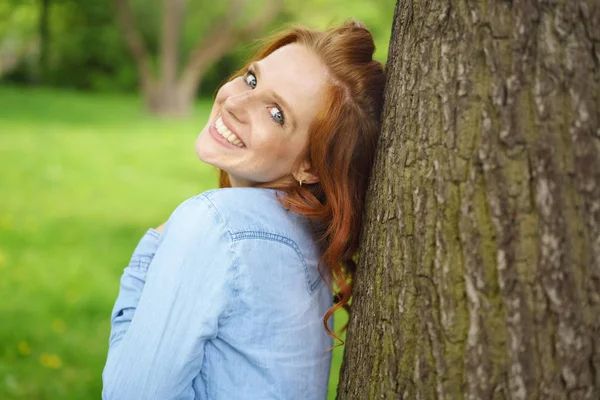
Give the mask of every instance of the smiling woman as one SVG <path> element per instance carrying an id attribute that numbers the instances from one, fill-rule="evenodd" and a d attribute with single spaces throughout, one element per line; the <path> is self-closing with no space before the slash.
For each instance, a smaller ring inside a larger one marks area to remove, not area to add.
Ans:
<path id="1" fill-rule="evenodd" d="M 321 101 L 324 97 L 328 75 L 327 68 L 320 58 L 305 45 L 294 43 L 279 48 L 257 62 L 253 62 L 242 75 L 231 80 L 219 90 L 207 125 L 197 139 L 196 152 L 203 161 L 227 171 L 232 186 L 254 186 L 258 183 L 277 184 L 284 180 L 296 182 L 302 180 L 306 183 L 316 183 L 319 179 L 308 171 L 308 164 L 295 166 L 296 161 L 307 145 L 311 126 L 319 111 Z"/>
<path id="2" fill-rule="evenodd" d="M 330 315 L 349 301 L 355 254 L 361 230 L 365 196 L 378 138 L 385 77 L 382 65 L 372 59 L 374 48 L 372 36 L 361 23 L 349 22 L 324 32 L 300 28 L 287 31 L 267 40 L 263 50 L 218 91 L 209 119 L 196 140 L 195 149 L 200 159 L 221 169 L 220 189 L 208 191 L 186 201 L 175 210 L 164 228 L 150 229 L 140 242 L 122 276 L 120 291 L 111 316 L 112 327 L 108 357 L 104 372 L 103 399 L 325 399 L 334 333 Z M 332 304 L 332 293 L 334 285 L 339 289 Z"/>

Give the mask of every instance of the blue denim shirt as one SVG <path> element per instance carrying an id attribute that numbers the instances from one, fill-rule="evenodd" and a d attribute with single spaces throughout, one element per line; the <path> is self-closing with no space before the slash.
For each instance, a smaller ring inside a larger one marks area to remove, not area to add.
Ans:
<path id="1" fill-rule="evenodd" d="M 251 188 L 228 188 L 209 191 L 185 201 L 172 214 L 162 235 L 151 228 L 140 241 L 120 280 L 120 291 L 112 312 L 108 357 L 103 373 L 103 399 L 125 400 L 144 399 L 326 399 L 332 341 L 323 328 L 323 316 L 332 304 L 332 294 L 316 269 L 320 254 L 312 238 L 307 219 L 281 207 L 274 190 Z"/>

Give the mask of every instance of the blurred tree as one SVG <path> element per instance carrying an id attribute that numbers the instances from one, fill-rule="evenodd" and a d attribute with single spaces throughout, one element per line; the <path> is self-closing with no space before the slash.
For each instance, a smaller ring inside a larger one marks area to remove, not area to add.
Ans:
<path id="1" fill-rule="evenodd" d="M 130 54 L 121 31 L 116 24 L 114 0 L 49 0 L 47 11 L 47 49 L 43 55 L 40 23 L 42 19 L 42 0 L 0 0 L 0 80 L 19 84 L 34 84 L 90 91 L 135 91 L 139 89 L 138 69 Z M 373 34 L 378 48 L 375 57 L 381 61 L 386 60 L 394 0 L 365 1 L 361 0 L 283 0 L 284 6 L 278 17 L 264 31 L 279 29 L 289 21 L 318 29 L 342 22 L 345 18 L 356 18 L 366 23 Z M 181 67 L 205 33 L 228 12 L 231 3 L 208 0 L 194 0 L 186 3 L 178 47 L 179 63 Z M 163 11 L 163 0 L 128 0 L 138 33 L 145 45 L 153 73 L 159 80 Z M 256 35 L 239 38 L 229 51 L 202 74 L 196 96 L 211 96 L 227 77 L 231 76 L 244 62 L 252 51 L 252 41 L 264 35 L 260 31 Z M 263 10 L 268 0 L 252 0 L 240 12 L 239 23 L 255 19 Z M 46 64 L 42 73 L 40 63 Z"/>
<path id="2" fill-rule="evenodd" d="M 508 1 L 398 0 L 390 48 L 382 133 L 368 200 L 343 365 L 338 399 L 600 399 L 600 2 L 596 0 L 564 1 L 522 0 Z"/>
<path id="3" fill-rule="evenodd" d="M 48 67 L 48 57 L 50 37 L 49 26 L 49 16 L 51 0 L 39 0 L 41 9 L 40 13 L 39 24 L 40 48 L 39 67 L 39 80 L 44 81 L 47 75 Z"/>
<path id="4" fill-rule="evenodd" d="M 19 84 L 38 84 L 98 91 L 133 90 L 137 89 L 136 80 L 136 73 L 115 23 L 113 8 L 107 6 L 108 1 L 86 0 L 51 0 L 45 8 L 41 0 L 0 0 L 0 73 L 2 80 Z"/>
<path id="5" fill-rule="evenodd" d="M 152 67 L 152 58 L 145 42 L 137 29 L 132 10 L 127 0 L 114 0 L 119 25 L 123 33 L 128 47 L 137 65 L 141 89 L 148 108 L 153 114 L 175 116 L 189 114 L 199 85 L 204 74 L 211 66 L 236 45 L 239 40 L 253 36 L 265 29 L 278 15 L 283 5 L 282 0 L 270 0 L 254 18 L 240 26 L 238 20 L 240 16 L 245 15 L 245 10 L 248 0 L 230 0 L 226 12 L 214 21 L 203 36 L 195 45 L 183 65 L 180 68 L 180 47 L 181 35 L 187 4 L 186 0 L 163 0 L 162 23 L 158 57 L 159 65 L 159 72 L 155 73 Z"/>
<path id="6" fill-rule="evenodd" d="M 29 75 L 33 78 L 36 72 L 35 64 L 34 60 L 37 59 L 37 52 L 32 39 L 36 34 L 39 28 L 39 22 L 37 17 L 38 9 L 37 4 L 29 3 L 22 3 L 18 0 L 5 0 L 0 2 L 0 76 L 15 71 L 15 75 L 25 76 Z"/>

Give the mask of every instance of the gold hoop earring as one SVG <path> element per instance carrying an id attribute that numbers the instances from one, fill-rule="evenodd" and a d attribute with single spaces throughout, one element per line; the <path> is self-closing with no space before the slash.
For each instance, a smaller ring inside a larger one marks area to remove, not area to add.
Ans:
<path id="1" fill-rule="evenodd" d="M 299 187 L 302 187 L 303 181 L 304 180 L 299 180 L 298 183 L 299 183 Z"/>

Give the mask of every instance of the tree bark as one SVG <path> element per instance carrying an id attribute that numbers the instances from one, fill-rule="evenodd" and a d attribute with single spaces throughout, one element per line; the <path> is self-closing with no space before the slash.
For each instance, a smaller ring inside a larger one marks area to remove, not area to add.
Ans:
<path id="1" fill-rule="evenodd" d="M 339 399 L 407 398 L 440 399 L 600 399 L 600 3 L 596 0 L 533 0 L 493 1 L 441 0 L 420 1 L 398 0 L 387 66 L 388 74 L 382 132 L 369 193 L 343 367 L 338 390 Z"/>

